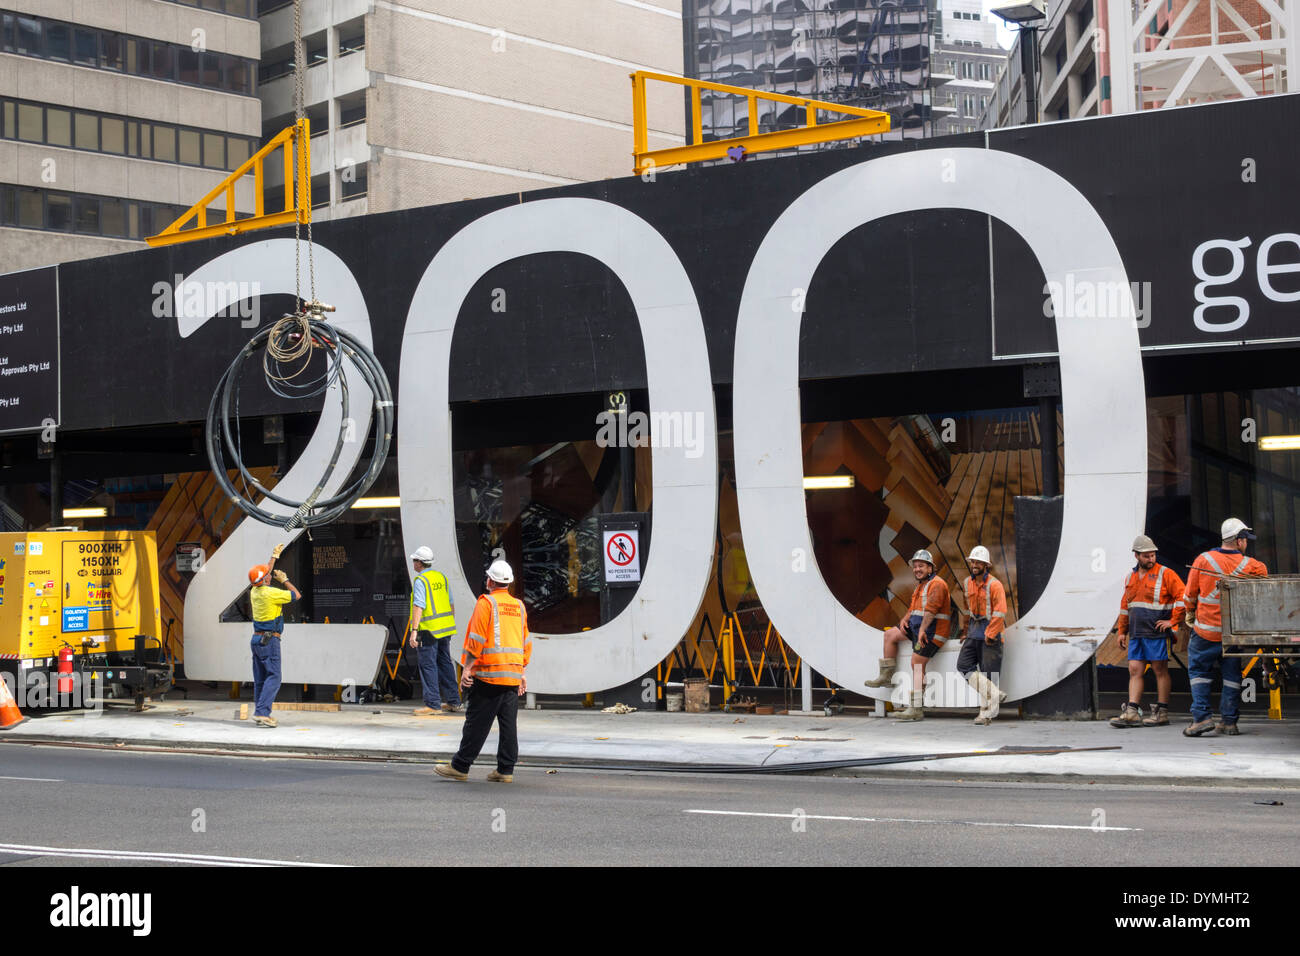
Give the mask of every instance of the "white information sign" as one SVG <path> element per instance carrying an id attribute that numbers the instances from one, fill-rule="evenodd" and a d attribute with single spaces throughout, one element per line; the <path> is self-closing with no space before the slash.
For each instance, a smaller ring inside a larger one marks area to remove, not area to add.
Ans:
<path id="1" fill-rule="evenodd" d="M 640 581 L 639 530 L 615 531 L 607 531 L 603 533 L 604 545 L 604 570 L 606 583 L 636 583 Z"/>

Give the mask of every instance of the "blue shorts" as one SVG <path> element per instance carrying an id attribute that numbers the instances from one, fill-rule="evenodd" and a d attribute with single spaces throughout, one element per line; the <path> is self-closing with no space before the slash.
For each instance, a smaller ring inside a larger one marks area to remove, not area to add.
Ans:
<path id="1" fill-rule="evenodd" d="M 1128 642 L 1128 660 L 1151 661 L 1165 661 L 1169 659 L 1169 640 L 1164 637 L 1154 637 L 1138 638 L 1130 635 Z"/>

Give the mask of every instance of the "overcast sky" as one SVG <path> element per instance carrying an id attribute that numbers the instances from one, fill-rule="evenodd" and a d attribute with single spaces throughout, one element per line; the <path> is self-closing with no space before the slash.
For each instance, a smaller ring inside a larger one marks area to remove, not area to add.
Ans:
<path id="1" fill-rule="evenodd" d="M 1006 27 L 1003 21 L 988 12 L 993 4 L 992 0 L 983 0 L 983 8 L 985 12 L 985 18 L 995 23 L 998 28 L 998 38 L 1000 43 L 1004 49 L 1010 49 L 1014 40 L 1014 33 Z"/>

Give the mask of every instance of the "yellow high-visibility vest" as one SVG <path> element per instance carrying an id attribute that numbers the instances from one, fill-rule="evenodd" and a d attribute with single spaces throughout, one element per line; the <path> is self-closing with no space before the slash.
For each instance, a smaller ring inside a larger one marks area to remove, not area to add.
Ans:
<path id="1" fill-rule="evenodd" d="M 417 630 L 431 632 L 434 638 L 448 637 L 456 631 L 450 591 L 445 576 L 434 569 L 427 569 L 416 576 L 425 583 L 426 603 Z M 414 589 L 413 587 L 410 602 L 410 617 L 414 617 Z"/>

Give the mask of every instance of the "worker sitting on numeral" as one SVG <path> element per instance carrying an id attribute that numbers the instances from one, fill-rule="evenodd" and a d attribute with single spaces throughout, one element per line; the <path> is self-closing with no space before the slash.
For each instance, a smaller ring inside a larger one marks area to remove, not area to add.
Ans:
<path id="1" fill-rule="evenodd" d="M 1171 690 L 1171 678 L 1169 670 L 1169 643 L 1183 619 L 1184 583 L 1173 570 L 1157 563 L 1157 547 L 1147 535 L 1139 535 L 1132 545 L 1137 564 L 1127 579 L 1118 622 L 1119 647 L 1128 651 L 1129 692 L 1128 701 L 1120 715 L 1109 720 L 1113 728 L 1169 725 L 1168 707 Z M 1140 709 L 1145 670 L 1148 662 L 1156 676 L 1157 700 L 1150 715 L 1143 719 Z"/>
<path id="2" fill-rule="evenodd" d="M 937 574 L 934 560 L 930 552 L 923 549 L 916 551 L 911 560 L 911 569 L 918 583 L 912 595 L 907 618 L 897 627 L 891 627 L 884 633 L 884 656 L 879 660 L 880 672 L 878 678 L 864 682 L 867 687 L 885 687 L 891 685 L 897 664 L 898 645 L 906 640 L 912 642 L 912 682 L 909 706 L 890 715 L 903 720 L 923 720 L 924 677 L 926 665 L 948 638 L 951 623 L 949 587 Z"/>
<path id="3" fill-rule="evenodd" d="M 964 586 L 969 616 L 957 664 L 958 671 L 976 691 L 980 698 L 981 708 L 973 723 L 986 726 L 997 717 L 1000 705 L 1008 697 L 996 684 L 1001 670 L 1007 601 L 1003 584 L 990 574 L 991 556 L 987 548 L 981 545 L 973 548 L 967 560 L 971 573 Z"/>
<path id="4" fill-rule="evenodd" d="M 1222 652 L 1222 627 L 1220 599 L 1220 583 L 1225 576 L 1268 577 L 1265 564 L 1244 554 L 1249 541 L 1257 536 L 1238 518 L 1228 518 L 1221 526 L 1221 546 L 1198 555 L 1190 571 L 1182 603 L 1193 630 L 1188 649 L 1188 667 L 1192 697 L 1192 723 L 1183 730 L 1184 736 L 1196 737 L 1211 731 L 1226 735 L 1237 735 L 1242 666 L 1240 657 L 1225 657 Z M 1210 697 L 1213 668 L 1220 667 L 1222 679 L 1221 722 L 1212 721 Z"/>
<path id="5" fill-rule="evenodd" d="M 283 545 L 277 545 L 268 564 L 254 566 L 249 572 L 249 578 L 253 585 L 250 592 L 254 630 L 251 642 L 255 703 L 254 722 L 259 726 L 273 728 L 278 724 L 271 715 L 274 701 L 281 684 L 281 657 L 280 640 L 283 629 L 282 606 L 302 596 L 282 570 L 272 570 L 274 563 L 283 551 Z M 270 584 L 272 578 L 286 588 L 275 587 Z"/>

